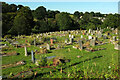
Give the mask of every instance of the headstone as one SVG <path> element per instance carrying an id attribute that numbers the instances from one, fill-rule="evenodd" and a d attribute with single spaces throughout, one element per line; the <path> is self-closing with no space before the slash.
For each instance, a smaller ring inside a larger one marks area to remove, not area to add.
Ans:
<path id="1" fill-rule="evenodd" d="M 74 38 L 74 35 L 72 35 L 71 38 Z"/>
<path id="2" fill-rule="evenodd" d="M 98 38 L 101 38 L 102 37 L 102 33 L 99 31 L 97 35 Z"/>
<path id="3" fill-rule="evenodd" d="M 51 45 L 47 44 L 47 50 L 50 50 L 50 46 Z"/>
<path id="4" fill-rule="evenodd" d="M 31 59 L 34 64 L 35 62 L 34 53 L 35 52 L 31 51 Z"/>
<path id="5" fill-rule="evenodd" d="M 71 38 L 71 34 L 69 34 L 69 38 Z"/>
<path id="6" fill-rule="evenodd" d="M 73 38 L 70 38 L 70 43 L 73 43 Z"/>
<path id="7" fill-rule="evenodd" d="M 83 35 L 81 35 L 81 38 L 83 38 Z"/>
<path id="8" fill-rule="evenodd" d="M 108 38 L 107 35 L 103 35 L 103 39 L 107 39 Z"/>
<path id="9" fill-rule="evenodd" d="M 90 41 L 90 46 L 95 46 L 95 41 L 96 40 L 92 39 Z"/>
<path id="10" fill-rule="evenodd" d="M 91 29 L 89 29 L 89 33 L 91 33 Z"/>
<path id="11" fill-rule="evenodd" d="M 97 41 L 97 37 L 92 38 L 96 41 Z"/>
<path id="12" fill-rule="evenodd" d="M 113 35 L 113 41 L 116 41 L 117 40 L 115 35 L 114 37 Z"/>
<path id="13" fill-rule="evenodd" d="M 50 39 L 51 43 L 52 45 L 53 43 L 53 39 Z"/>
<path id="14" fill-rule="evenodd" d="M 68 39 L 65 39 L 65 44 L 69 43 L 68 42 Z"/>
<path id="15" fill-rule="evenodd" d="M 120 50 L 120 45 L 119 44 L 115 44 L 114 49 L 119 50 Z"/>
<path id="16" fill-rule="evenodd" d="M 36 46 L 36 39 L 34 39 L 34 46 Z"/>
<path id="17" fill-rule="evenodd" d="M 83 49 L 82 40 L 80 40 L 78 41 L 79 47 L 81 50 Z"/>
<path id="18" fill-rule="evenodd" d="M 88 36 L 89 41 L 91 38 L 92 40 L 92 36 Z"/>
<path id="19" fill-rule="evenodd" d="M 24 49 L 25 47 L 25 56 L 29 55 L 27 53 L 27 47 L 25 45 Z"/>

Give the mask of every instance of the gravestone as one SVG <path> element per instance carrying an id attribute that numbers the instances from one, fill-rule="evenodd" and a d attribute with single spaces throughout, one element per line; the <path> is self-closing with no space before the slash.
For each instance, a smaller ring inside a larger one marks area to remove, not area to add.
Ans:
<path id="1" fill-rule="evenodd" d="M 114 47 L 114 49 L 119 50 L 120 50 L 120 45 L 119 44 L 115 44 Z"/>
<path id="2" fill-rule="evenodd" d="M 82 40 L 80 40 L 78 41 L 79 47 L 81 50 L 83 49 Z"/>
<path id="3" fill-rule="evenodd" d="M 102 37 L 102 33 L 99 31 L 97 35 L 98 38 L 101 38 Z"/>
<path id="4" fill-rule="evenodd" d="M 92 38 L 96 41 L 98 40 L 97 37 Z"/>
<path id="5" fill-rule="evenodd" d="M 103 35 L 103 39 L 108 39 L 107 35 Z"/>
<path id="6" fill-rule="evenodd" d="M 95 46 L 95 41 L 96 40 L 92 39 L 90 41 L 90 46 Z"/>
<path id="7" fill-rule="evenodd" d="M 71 38 L 74 38 L 74 35 L 72 35 Z"/>
<path id="8" fill-rule="evenodd" d="M 69 43 L 68 42 L 68 39 L 65 39 L 65 44 Z"/>
<path id="9" fill-rule="evenodd" d="M 35 62 L 34 53 L 35 52 L 31 51 L 31 59 L 34 64 Z"/>
<path id="10" fill-rule="evenodd" d="M 91 29 L 89 29 L 89 33 L 91 33 Z"/>
<path id="11" fill-rule="evenodd" d="M 47 50 L 50 50 L 50 46 L 51 45 L 47 44 Z"/>
<path id="12" fill-rule="evenodd" d="M 52 46 L 53 43 L 53 39 L 50 39 L 51 43 Z"/>
<path id="13" fill-rule="evenodd" d="M 36 39 L 34 39 L 34 46 L 36 46 Z"/>
<path id="14" fill-rule="evenodd" d="M 92 36 L 88 36 L 89 41 L 91 38 L 92 40 Z"/>
<path id="15" fill-rule="evenodd" d="M 116 41 L 117 40 L 115 35 L 114 37 L 113 35 L 113 41 Z"/>
<path id="16" fill-rule="evenodd" d="M 71 38 L 71 34 L 69 34 L 69 38 Z"/>
<path id="17" fill-rule="evenodd" d="M 25 56 L 29 55 L 27 53 L 27 47 L 25 45 L 24 49 L 25 47 Z"/>
<path id="18" fill-rule="evenodd" d="M 73 38 L 70 38 L 70 43 L 73 43 Z"/>
<path id="19" fill-rule="evenodd" d="M 81 35 L 81 38 L 83 38 L 83 35 Z"/>

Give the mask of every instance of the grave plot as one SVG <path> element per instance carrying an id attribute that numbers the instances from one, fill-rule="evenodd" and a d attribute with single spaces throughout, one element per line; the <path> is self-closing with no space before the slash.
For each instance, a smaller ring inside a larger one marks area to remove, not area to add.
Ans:
<path id="1" fill-rule="evenodd" d="M 24 61 L 20 61 L 13 64 L 3 65 L 2 64 L 2 69 L 10 67 L 13 67 L 21 65 L 25 65 L 25 62 Z"/>
<path id="2" fill-rule="evenodd" d="M 14 52 L 10 52 L 12 53 L 1 53 L 0 55 L 5 56 L 11 56 L 15 55 L 19 55 L 21 54 Z"/>
<path id="3" fill-rule="evenodd" d="M 101 75 L 103 73 L 107 75 L 108 74 L 107 72 L 109 66 L 113 68 L 109 68 L 112 72 L 112 70 L 117 70 L 116 65 L 117 67 L 117 51 L 119 50 L 119 46 L 117 40 L 118 37 L 112 37 L 117 35 L 111 35 L 111 37 L 105 33 L 101 31 L 91 30 L 72 30 L 70 31 L 50 32 L 46 33 L 36 34 L 29 36 L 24 36 L 24 38 L 19 38 L 14 41 L 13 39 L 9 44 L 7 44 L 8 48 L 2 52 L 4 65 L 2 65 L 3 69 L 3 72 L 4 76 L 9 75 L 8 78 L 25 78 L 34 77 L 39 79 L 40 78 L 45 78 L 54 77 L 54 75 L 57 75 L 57 77 L 62 76 L 68 78 L 68 75 L 72 77 L 77 77 L 74 75 L 82 75 L 82 77 L 86 77 L 85 74 L 90 75 L 89 77 Z M 108 42 L 110 39 L 117 44 L 113 44 Z M 22 60 L 25 61 L 25 64 L 21 64 L 24 62 L 18 62 Z M 17 47 L 19 48 L 16 48 L 16 44 L 14 42 L 19 43 Z M 13 43 L 15 44 L 15 46 L 12 46 L 12 42 Z M 13 56 L 18 54 L 17 53 L 21 54 L 17 56 Z M 102 36 L 106 34 L 107 35 L 107 39 L 106 36 Z M 36 72 L 37 76 L 34 76 Z M 10 59 L 8 63 L 7 60 Z M 12 73 L 11 75 L 9 74 Z"/>

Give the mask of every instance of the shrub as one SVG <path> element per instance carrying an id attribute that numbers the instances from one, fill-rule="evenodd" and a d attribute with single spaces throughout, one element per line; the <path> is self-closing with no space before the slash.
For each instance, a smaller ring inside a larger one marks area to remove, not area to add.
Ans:
<path id="1" fill-rule="evenodd" d="M 109 29 L 105 29 L 104 28 L 103 33 L 107 32 L 111 32 L 113 30 Z"/>
<path id="2" fill-rule="evenodd" d="M 10 35 L 6 35 L 5 34 L 4 39 L 8 38 L 12 38 L 12 36 Z"/>
<path id="3" fill-rule="evenodd" d="M 46 66 L 47 62 L 47 58 L 45 57 L 40 56 L 39 60 L 36 61 L 36 65 L 41 66 Z"/>

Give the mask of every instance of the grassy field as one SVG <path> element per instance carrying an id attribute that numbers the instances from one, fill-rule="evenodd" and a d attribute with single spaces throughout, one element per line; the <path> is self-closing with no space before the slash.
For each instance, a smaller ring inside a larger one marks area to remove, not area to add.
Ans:
<path id="1" fill-rule="evenodd" d="M 52 68 L 41 68 L 37 67 L 34 63 L 31 62 L 31 55 L 30 55 L 26 57 L 24 53 L 24 48 L 16 48 L 6 42 L 2 42 L 4 45 L 5 43 L 12 48 L 12 50 L 4 51 L 5 52 L 11 52 L 15 51 L 18 53 L 20 53 L 20 55 L 12 56 L 8 56 L 2 57 L 2 65 L 4 65 L 14 63 L 23 60 L 27 63 L 26 64 L 21 66 L 11 67 L 3 69 L 2 68 L 2 72 L 3 76 L 8 76 L 11 74 L 15 75 L 19 73 L 20 72 L 25 71 L 29 69 L 32 69 L 34 74 L 36 72 L 37 72 L 37 76 L 35 78 L 70 78 L 117 78 L 119 77 L 117 72 L 118 68 L 118 51 L 116 50 L 114 50 L 114 45 L 110 43 L 103 45 L 99 46 L 95 46 L 95 48 L 100 47 L 105 48 L 107 49 L 93 52 L 88 52 L 84 50 L 80 51 L 81 50 L 72 48 L 72 45 L 68 45 L 64 46 L 64 48 L 56 50 L 50 50 L 50 53 L 44 54 L 35 54 L 35 58 L 38 59 L 42 56 L 45 57 L 52 56 L 61 57 L 65 57 L 65 58 L 70 60 L 70 62 L 69 62 L 55 66 L 52 66 Z M 36 50 L 41 50 L 39 49 L 41 48 L 33 46 L 27 48 L 28 52 L 31 52 L 31 50 L 35 51 Z M 67 37 L 57 37 L 57 40 L 61 42 Z M 21 39 L 17 41 L 21 44 L 25 42 L 25 39 Z M 83 56 L 79 58 L 76 57 L 79 56 Z M 26 39 L 29 40 L 31 39 Z M 75 45 L 77 44 L 72 44 Z M 56 43 L 55 45 L 57 45 Z M 36 69 L 33 69 L 34 68 Z"/>

